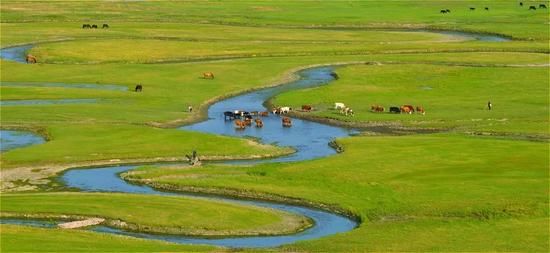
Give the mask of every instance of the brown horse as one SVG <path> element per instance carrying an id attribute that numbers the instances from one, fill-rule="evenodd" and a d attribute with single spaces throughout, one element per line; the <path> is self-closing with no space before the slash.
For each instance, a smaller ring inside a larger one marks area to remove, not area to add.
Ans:
<path id="1" fill-rule="evenodd" d="M 26 63 L 28 63 L 32 64 L 37 63 L 37 58 L 35 56 L 28 54 L 26 57 Z"/>
<path id="2" fill-rule="evenodd" d="M 203 79 L 214 79 L 214 74 L 211 72 L 207 72 L 203 73 Z"/>
<path id="3" fill-rule="evenodd" d="M 400 109 L 401 113 L 405 113 L 412 114 L 414 111 L 414 107 L 411 105 L 404 105 L 400 107 Z"/>

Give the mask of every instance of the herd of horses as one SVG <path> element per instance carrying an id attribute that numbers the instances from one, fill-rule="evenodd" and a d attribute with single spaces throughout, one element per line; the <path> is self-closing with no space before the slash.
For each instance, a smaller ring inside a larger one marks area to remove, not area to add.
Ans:
<path id="1" fill-rule="evenodd" d="M 447 13 L 451 13 L 451 10 L 449 9 L 442 9 L 441 8 L 440 13 L 446 14 Z M 539 4 L 538 9 L 547 9 L 547 6 L 544 4 Z M 529 10 L 536 10 L 537 8 L 535 5 L 530 5 L 528 9 Z M 475 11 L 477 9 L 474 7 L 469 7 L 470 12 L 471 11 Z M 521 2 L 518 4 L 522 7 L 524 6 L 523 2 Z M 484 7 L 484 10 L 489 11 L 489 7 Z"/>
<path id="2" fill-rule="evenodd" d="M 99 26 L 95 24 L 89 25 L 91 24 L 83 24 L 82 27 L 82 29 L 97 29 L 98 27 Z M 102 27 L 102 29 L 108 29 L 109 27 L 109 25 L 107 24 L 103 24 Z"/>
<path id="3" fill-rule="evenodd" d="M 420 114 L 425 115 L 425 109 L 421 106 L 416 106 L 416 109 L 414 106 L 410 105 L 403 105 L 399 107 L 395 106 L 393 106 L 389 107 L 389 113 L 402 113 L 411 114 L 415 112 Z M 377 105 L 372 105 L 371 107 L 371 111 L 377 113 L 381 113 L 385 112 L 385 108 L 383 106 Z"/>

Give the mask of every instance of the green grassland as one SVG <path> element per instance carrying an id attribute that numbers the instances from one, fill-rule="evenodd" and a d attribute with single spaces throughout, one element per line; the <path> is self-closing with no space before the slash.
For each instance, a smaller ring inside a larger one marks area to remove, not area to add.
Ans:
<path id="1" fill-rule="evenodd" d="M 351 211 L 362 218 L 363 223 L 359 228 L 347 233 L 309 242 L 302 242 L 283 248 L 301 251 L 315 251 L 319 249 L 331 251 L 458 251 L 462 250 L 485 251 L 542 251 L 548 247 L 548 144 L 544 143 L 504 140 L 456 135 L 441 134 L 394 137 L 356 137 L 339 140 L 345 148 L 345 153 L 316 161 L 287 164 L 269 164 L 247 167 L 210 166 L 188 170 L 169 170 L 147 167 L 128 176 L 157 186 L 168 185 L 209 189 L 214 188 L 220 191 L 241 190 L 285 196 L 338 206 Z"/>
<path id="2" fill-rule="evenodd" d="M 4 0 L 0 6 L 0 47 L 38 43 L 30 52 L 38 57 L 39 64 L 29 65 L 0 60 L 0 82 L 68 83 L 69 87 L 0 86 L 1 100 L 95 98 L 98 103 L 30 106 L 2 106 L 0 123 L 3 129 L 30 129 L 47 137 L 47 143 L 8 151 L 0 155 L 1 168 L 4 173 L 22 172 L 17 184 L 28 183 L 27 176 L 43 183 L 56 174 L 32 169 L 36 168 L 135 161 L 180 160 L 193 149 L 209 159 L 255 158 L 288 154 L 291 150 L 242 139 L 172 129 L 204 118 L 208 104 L 225 97 L 291 80 L 293 71 L 318 64 L 355 63 L 335 69 L 341 78 L 324 87 L 283 93 L 270 102 L 297 108 L 306 103 L 315 106 L 314 112 L 298 115 L 362 126 L 388 126 L 445 131 L 437 134 L 402 136 L 358 136 L 337 140 L 346 148 L 343 154 L 306 162 L 258 165 L 250 167 L 205 165 L 193 168 L 144 167 L 125 177 L 158 187 L 186 187 L 225 194 L 248 193 L 247 197 L 279 196 L 326 204 L 352 213 L 363 219 L 359 228 L 346 233 L 288 245 L 273 250 L 305 252 L 399 251 L 547 251 L 549 244 L 548 172 L 549 102 L 549 10 L 528 11 L 527 7 L 549 1 L 525 1 L 521 8 L 518 1 L 60 1 Z M 212 231 L 235 233 L 241 229 L 275 226 L 279 232 L 286 213 L 188 199 L 114 194 L 52 193 L 2 193 L 0 213 L 67 214 L 78 216 L 101 216 L 157 228 L 177 226 L 188 232 L 198 224 Z M 122 252 L 181 251 L 220 251 L 214 247 L 183 246 L 80 231 L 66 231 L 2 225 L 0 235 L 2 251 L 105 251 Z M 372 103 L 385 106 L 409 104 L 425 106 L 426 115 L 375 114 L 369 111 Z M 485 42 L 430 31 L 451 30 L 498 34 L 514 39 L 506 42 Z M 129 87 L 129 92 L 70 88 L 77 83 L 114 84 Z M 355 117 L 346 117 L 331 109 L 334 102 L 344 102 L 355 111 Z M 109 29 L 80 29 L 83 23 L 111 25 Z M 216 73 L 215 80 L 201 79 L 203 71 Z M 131 92 L 137 83 L 144 84 L 143 93 Z M 495 105 L 492 111 L 484 110 L 488 99 Z M 44 173 L 40 181 L 26 173 Z M 470 136 L 484 131 L 498 136 Z M 439 14 L 440 9 L 452 9 L 451 14 Z M 189 105 L 196 109 L 191 113 L 186 111 Z"/>
<path id="3" fill-rule="evenodd" d="M 2 213 L 10 213 L 14 217 L 32 214 L 38 217 L 53 218 L 63 215 L 74 215 L 88 217 L 102 217 L 108 220 L 106 224 L 113 224 L 117 221 L 124 222 L 129 225 L 118 225 L 118 227 L 140 231 L 146 231 L 205 236 L 256 234 L 276 234 L 294 232 L 309 224 L 305 218 L 265 208 L 253 207 L 245 207 L 241 205 L 218 201 L 216 202 L 196 199 L 177 197 L 168 197 L 122 194 L 46 193 L 48 194 L 3 194 L 0 199 L 2 203 Z M 218 221 L 213 223 L 212 219 Z"/>

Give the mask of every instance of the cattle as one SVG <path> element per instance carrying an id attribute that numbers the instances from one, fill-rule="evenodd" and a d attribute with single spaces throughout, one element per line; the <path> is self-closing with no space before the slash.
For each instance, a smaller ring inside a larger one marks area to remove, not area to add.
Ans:
<path id="1" fill-rule="evenodd" d="M 472 11 L 473 11 L 477 8 L 473 7 L 468 8 Z"/>
<path id="2" fill-rule="evenodd" d="M 140 84 L 139 84 L 135 86 L 135 92 L 141 92 L 143 88 L 144 87 Z"/>
<path id="3" fill-rule="evenodd" d="M 421 106 L 417 106 L 416 108 L 416 112 L 421 114 L 424 115 L 425 115 L 425 111 L 423 107 Z"/>
<path id="4" fill-rule="evenodd" d="M 286 114 L 290 112 L 291 110 L 292 112 L 292 108 L 290 107 L 281 107 L 280 109 L 280 113 L 282 114 Z"/>
<path id="5" fill-rule="evenodd" d="M 544 4 L 539 4 L 539 8 L 543 9 L 547 9 L 547 6 Z"/>
<path id="6" fill-rule="evenodd" d="M 258 111 L 251 111 L 250 114 L 252 116 L 257 116 L 258 115 Z"/>
<path id="7" fill-rule="evenodd" d="M 285 127 L 291 127 L 292 123 L 291 124 L 291 119 L 288 117 L 283 117 L 282 120 L 282 126 Z"/>
<path id="8" fill-rule="evenodd" d="M 90 27 L 93 29 L 97 29 L 99 27 L 95 24 L 94 24 Z"/>
<path id="9" fill-rule="evenodd" d="M 251 126 L 252 122 L 252 118 L 246 118 L 245 117 L 244 122 L 246 126 Z"/>
<path id="10" fill-rule="evenodd" d="M 487 11 L 489 11 L 489 8 L 487 7 L 483 8 Z"/>
<path id="11" fill-rule="evenodd" d="M 214 74 L 211 72 L 207 72 L 203 73 L 203 79 L 214 79 Z"/>
<path id="12" fill-rule="evenodd" d="M 340 103 L 338 102 L 334 104 L 334 108 L 335 110 L 342 109 L 346 107 L 344 103 Z"/>
<path id="13" fill-rule="evenodd" d="M 257 128 L 262 128 L 263 126 L 263 121 L 260 119 L 255 119 L 255 123 Z"/>
<path id="14" fill-rule="evenodd" d="M 230 120 L 235 119 L 235 113 L 234 113 L 230 111 L 225 111 L 224 114 L 224 120 L 228 120 L 228 119 Z"/>
<path id="15" fill-rule="evenodd" d="M 273 114 L 280 114 L 281 113 L 280 108 L 281 107 L 276 107 L 278 108 L 273 108 L 272 111 Z"/>
<path id="16" fill-rule="evenodd" d="M 34 56 L 29 54 L 25 57 L 26 63 L 31 64 L 37 63 L 37 58 Z"/>
<path id="17" fill-rule="evenodd" d="M 336 80 L 340 79 L 339 78 L 338 74 L 334 72 L 331 72 L 330 75 Z"/>
<path id="18" fill-rule="evenodd" d="M 259 115 L 263 117 L 265 117 L 269 116 L 269 112 L 267 111 L 263 111 L 265 112 L 260 112 Z"/>
<path id="19" fill-rule="evenodd" d="M 448 12 L 445 10 L 439 10 L 441 11 L 439 12 L 444 14 Z"/>
<path id="20" fill-rule="evenodd" d="M 109 25 L 107 24 L 103 24 L 102 27 L 102 29 L 108 29 L 109 27 Z"/>
<path id="21" fill-rule="evenodd" d="M 243 121 L 237 119 L 236 121 L 235 119 L 234 125 L 235 123 L 235 128 L 241 130 L 246 128 L 246 123 Z"/>
<path id="22" fill-rule="evenodd" d="M 390 107 L 389 110 L 390 113 L 400 113 L 401 111 L 399 107 Z"/>
<path id="23" fill-rule="evenodd" d="M 447 14 L 448 13 L 451 13 L 451 10 L 450 9 L 446 9 Z"/>
<path id="24" fill-rule="evenodd" d="M 531 6 L 530 5 L 529 10 L 536 10 L 536 7 L 535 6 Z"/>
<path id="25" fill-rule="evenodd" d="M 89 24 L 83 24 L 82 27 L 82 29 L 90 29 L 91 27 L 91 25 Z"/>
<path id="26" fill-rule="evenodd" d="M 401 113 L 405 113 L 412 114 L 414 111 L 414 107 L 411 105 L 404 105 L 400 107 L 400 111 Z"/>
<path id="27" fill-rule="evenodd" d="M 371 105 L 371 111 L 374 112 L 384 112 L 385 108 L 383 106 L 375 105 Z"/>
<path id="28" fill-rule="evenodd" d="M 308 105 L 302 105 L 301 109 L 303 110 L 301 111 L 305 111 L 308 112 L 312 110 L 312 106 Z"/>
<path id="29" fill-rule="evenodd" d="M 353 116 L 354 114 L 353 110 L 351 108 L 347 107 L 346 107 L 342 109 L 341 112 L 343 114 L 347 116 Z"/>

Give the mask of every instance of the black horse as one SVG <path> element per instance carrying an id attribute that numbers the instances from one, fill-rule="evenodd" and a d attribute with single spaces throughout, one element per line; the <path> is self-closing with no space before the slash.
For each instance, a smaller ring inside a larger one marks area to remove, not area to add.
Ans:
<path id="1" fill-rule="evenodd" d="M 519 5 L 522 6 L 523 6 L 523 2 L 520 2 Z"/>
<path id="2" fill-rule="evenodd" d="M 539 8 L 543 9 L 547 9 L 547 6 L 544 4 L 539 4 Z"/>
<path id="3" fill-rule="evenodd" d="M 536 7 L 535 6 L 531 6 L 530 5 L 529 10 L 536 10 Z"/>
<path id="4" fill-rule="evenodd" d="M 135 91 L 136 92 L 141 92 L 143 88 L 144 87 L 140 84 L 138 84 L 137 86 L 136 84 Z"/>
<path id="5" fill-rule="evenodd" d="M 229 120 L 227 119 L 231 120 L 236 118 L 235 113 L 234 113 L 230 111 L 225 111 L 224 114 L 224 120 Z"/>
<path id="6" fill-rule="evenodd" d="M 103 24 L 102 26 L 102 30 L 103 29 L 109 28 L 109 25 L 107 24 Z"/>
<path id="7" fill-rule="evenodd" d="M 99 27 L 95 24 L 94 23 L 91 27 L 91 28 L 96 29 Z"/>
<path id="8" fill-rule="evenodd" d="M 82 27 L 82 29 L 90 29 L 91 27 L 91 25 L 89 24 L 83 24 Z"/>
<path id="9" fill-rule="evenodd" d="M 400 113 L 401 111 L 399 107 L 390 107 L 389 110 L 390 113 Z"/>
<path id="10" fill-rule="evenodd" d="M 472 11 L 476 9 L 475 7 L 470 7 L 469 9 Z"/>
<path id="11" fill-rule="evenodd" d="M 489 8 L 487 7 L 483 8 L 487 11 L 489 11 Z"/>

